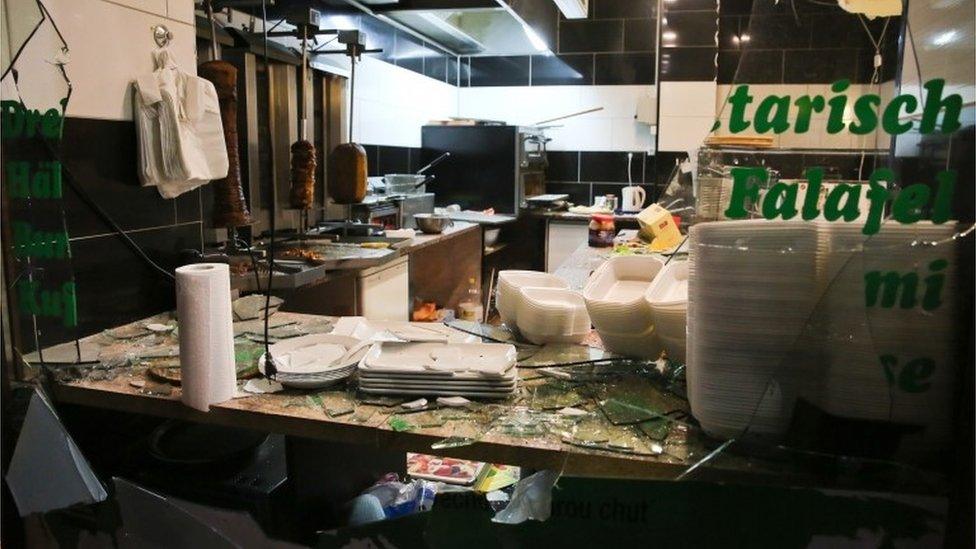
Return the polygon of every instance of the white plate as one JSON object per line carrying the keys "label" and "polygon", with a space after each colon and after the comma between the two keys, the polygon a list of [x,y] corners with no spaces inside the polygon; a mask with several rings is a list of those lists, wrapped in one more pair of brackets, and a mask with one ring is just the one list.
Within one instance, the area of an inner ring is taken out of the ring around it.
{"label": "white plate", "polygon": [[517,352],[514,346],[506,344],[467,344],[419,343],[378,343],[372,346],[361,362],[361,369],[388,372],[419,373],[428,372],[474,372],[482,375],[501,377],[514,366],[517,358]]}
{"label": "white plate", "polygon": [[[349,349],[359,344],[360,340],[352,337],[330,334],[309,334],[309,335],[286,339],[271,345],[269,349],[276,362],[278,372],[286,374],[309,374],[324,373],[348,367],[358,362],[366,354],[367,349],[363,349],[344,363],[336,363]],[[265,359],[263,354],[259,361],[259,368],[263,370]],[[293,365],[291,359],[294,355],[300,358],[300,362]]]}
{"label": "white plate", "polygon": [[388,395],[449,396],[460,396],[478,398],[485,398],[496,399],[508,397],[510,393],[501,394],[495,393],[477,391],[457,390],[437,390],[415,389],[389,389],[367,388],[360,388],[361,392],[369,394]]}
{"label": "white plate", "polygon": [[359,388],[365,387],[381,389],[442,390],[462,390],[497,393],[495,392],[510,393],[515,389],[516,383],[513,382],[506,385],[494,385],[463,383],[431,383],[421,382],[413,383],[391,382],[382,382],[374,381],[366,382],[360,379]]}

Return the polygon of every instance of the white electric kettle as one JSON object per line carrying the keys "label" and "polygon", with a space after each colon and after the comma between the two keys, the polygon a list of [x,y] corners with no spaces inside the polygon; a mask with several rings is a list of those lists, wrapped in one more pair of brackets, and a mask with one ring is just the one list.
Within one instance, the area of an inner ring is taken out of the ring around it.
{"label": "white electric kettle", "polygon": [[638,212],[642,210],[646,199],[646,192],[644,188],[637,186],[627,186],[622,188],[622,198],[620,206],[621,210],[625,212]]}

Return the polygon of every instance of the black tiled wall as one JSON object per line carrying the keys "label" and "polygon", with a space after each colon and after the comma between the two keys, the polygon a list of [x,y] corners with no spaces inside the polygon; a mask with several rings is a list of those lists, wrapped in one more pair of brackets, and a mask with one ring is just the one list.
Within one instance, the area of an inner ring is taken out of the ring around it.
{"label": "black tiled wall", "polygon": [[[874,46],[858,17],[845,11],[838,6],[811,2],[775,2],[771,0],[722,0],[720,10],[718,72],[718,83],[792,84],[801,83],[830,83],[839,79],[848,79],[857,83],[870,83],[874,67]],[[901,18],[894,17],[887,22],[881,18],[864,21],[875,40],[883,39],[880,82],[894,78],[898,62],[897,44]]]}
{"label": "black tiled wall", "polygon": [[369,176],[382,176],[388,174],[401,174],[414,173],[422,167],[421,158],[421,149],[417,148],[381,145],[363,144],[367,154]]}
{"label": "black tiled wall", "polygon": [[[628,184],[627,163],[627,152],[583,151],[549,151],[548,156],[549,166],[547,170],[547,193],[565,193],[570,195],[570,201],[579,205],[591,205],[594,197],[612,193],[620,198],[622,188]],[[664,185],[677,155],[663,154],[656,155],[634,151],[631,166],[630,181],[646,189],[648,202],[655,200]]]}
{"label": "black tiled wall", "polygon": [[715,81],[717,48],[716,37],[718,26],[719,2],[715,0],[675,0],[664,3],[661,30],[660,81]]}
{"label": "black tiled wall", "polygon": [[[66,328],[58,321],[43,318],[38,325],[40,345],[48,346],[175,308],[175,287],[169,279],[154,270],[131,250],[68,184],[69,178],[82,188],[153,261],[171,273],[179,264],[182,250],[201,250],[203,218],[202,196],[211,191],[208,186],[186,193],[173,200],[162,199],[155,187],[141,187],[137,177],[136,131],[133,122],[68,117],[65,122],[60,151],[62,164],[64,221],[69,235],[72,258],[62,266],[74,271],[78,310],[78,327]],[[30,206],[10,211],[10,220],[23,219],[38,225],[53,223],[60,227],[60,217],[52,202],[36,201]],[[17,344],[22,351],[33,350],[34,340],[30,317],[18,314],[21,337]]]}
{"label": "black tiled wall", "polygon": [[462,56],[461,86],[592,85],[641,85],[655,83],[656,27],[656,0],[590,0],[588,19],[570,21],[560,14],[554,3],[546,6],[556,24],[552,33],[541,30],[539,34],[548,38],[552,54],[542,55],[501,57],[497,56]]}

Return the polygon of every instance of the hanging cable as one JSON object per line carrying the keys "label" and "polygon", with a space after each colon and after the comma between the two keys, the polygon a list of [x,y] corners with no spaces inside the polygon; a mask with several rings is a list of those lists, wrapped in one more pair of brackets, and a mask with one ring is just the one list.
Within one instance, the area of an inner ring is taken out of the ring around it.
{"label": "hanging cable", "polygon": [[[268,279],[264,312],[264,324],[263,328],[264,338],[265,376],[274,380],[277,372],[273,357],[270,352],[269,332],[270,303],[275,263],[276,199],[272,193],[270,220],[270,229],[271,233],[268,250],[269,257],[268,262],[269,266]],[[269,59],[267,16],[267,0],[262,0],[263,57],[265,69],[265,75],[270,89],[271,83],[271,71]],[[276,189],[274,169],[272,170],[272,186]],[[274,147],[271,147],[272,166],[275,160]],[[273,112],[268,114],[273,117]]]}

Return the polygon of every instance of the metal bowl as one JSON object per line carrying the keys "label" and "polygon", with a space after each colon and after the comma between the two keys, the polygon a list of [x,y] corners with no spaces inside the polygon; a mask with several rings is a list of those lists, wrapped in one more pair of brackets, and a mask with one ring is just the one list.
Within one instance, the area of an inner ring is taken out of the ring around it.
{"label": "metal bowl", "polygon": [[441,215],[426,213],[421,213],[413,215],[416,225],[420,228],[422,232],[429,234],[437,234],[442,233],[445,228],[453,225],[453,221],[449,217]]}

